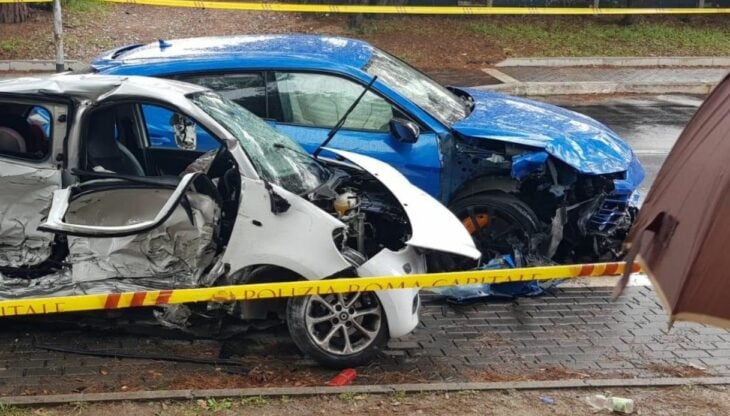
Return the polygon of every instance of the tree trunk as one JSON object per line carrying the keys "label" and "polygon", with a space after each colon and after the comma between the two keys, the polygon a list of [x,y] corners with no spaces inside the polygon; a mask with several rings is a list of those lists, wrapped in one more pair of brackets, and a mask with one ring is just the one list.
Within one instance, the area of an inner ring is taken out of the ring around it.
{"label": "tree trunk", "polygon": [[5,23],[19,23],[23,22],[29,18],[30,12],[29,8],[27,3],[8,3],[4,4],[0,4],[0,24]]}

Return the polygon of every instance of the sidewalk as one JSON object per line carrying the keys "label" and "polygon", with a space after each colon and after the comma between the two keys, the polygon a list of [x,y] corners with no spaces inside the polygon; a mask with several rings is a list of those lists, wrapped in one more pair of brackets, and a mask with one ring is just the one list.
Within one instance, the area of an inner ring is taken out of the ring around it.
{"label": "sidewalk", "polygon": [[[699,67],[658,67],[640,66],[634,67],[616,66],[577,66],[583,62],[576,59],[576,66],[535,66],[533,62],[527,62],[525,66],[501,66],[482,69],[486,74],[500,81],[499,85],[484,85],[477,88],[497,90],[506,93],[520,95],[556,95],[629,93],[656,94],[682,93],[687,94],[707,94],[730,70],[729,66]],[[566,64],[570,59],[563,59],[561,63]]]}
{"label": "sidewalk", "polygon": [[[420,326],[412,335],[392,341],[381,358],[368,367],[358,369],[357,385],[583,379],[587,380],[606,379],[724,377],[730,376],[730,332],[696,324],[679,323],[668,332],[666,318],[649,287],[630,287],[618,302],[610,302],[610,288],[563,288],[542,297],[459,306],[448,305],[431,296],[425,296]],[[322,386],[338,372],[320,368],[313,362],[301,356],[283,328],[260,331],[248,338],[223,341],[170,339],[162,329],[148,329],[149,335],[122,335],[118,326],[107,331],[67,330],[53,322],[40,327],[41,320],[7,321],[0,336],[0,396],[15,395],[204,388],[217,388]],[[221,356],[239,359],[246,368],[130,359],[117,359],[44,351],[38,344],[81,350],[97,350],[210,358]]]}

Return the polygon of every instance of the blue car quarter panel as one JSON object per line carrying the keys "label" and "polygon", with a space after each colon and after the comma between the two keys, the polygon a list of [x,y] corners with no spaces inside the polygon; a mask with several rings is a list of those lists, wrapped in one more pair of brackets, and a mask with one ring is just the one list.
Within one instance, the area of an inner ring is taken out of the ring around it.
{"label": "blue car quarter panel", "polygon": [[606,126],[586,116],[553,105],[500,94],[473,89],[463,89],[475,100],[475,107],[469,116],[453,125],[454,130],[468,137],[489,139],[541,148],[554,157],[575,168],[578,172],[597,175],[622,172],[628,169],[633,157],[632,149]]}

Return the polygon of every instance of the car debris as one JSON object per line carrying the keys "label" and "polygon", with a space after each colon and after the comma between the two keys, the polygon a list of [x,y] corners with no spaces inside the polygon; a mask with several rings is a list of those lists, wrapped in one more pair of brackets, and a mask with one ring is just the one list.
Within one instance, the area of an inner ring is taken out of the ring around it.
{"label": "car debris", "polygon": [[[476,261],[481,255],[460,222],[448,210],[383,162],[349,152],[336,151],[339,159],[316,160],[250,112],[204,88],[185,83],[137,77],[63,76],[0,81],[0,127],[16,132],[0,142],[0,191],[0,299],[188,288],[348,276],[403,275],[426,272],[426,252],[446,252]],[[418,288],[386,291],[303,296],[286,300],[236,301],[174,306],[155,311],[162,325],[188,330],[195,320],[251,319],[284,319],[297,346],[325,366],[348,367],[367,362],[389,338],[405,335],[418,325]],[[174,149],[155,147],[145,107],[166,115],[165,125],[180,146]],[[196,146],[201,131],[218,143],[217,149],[201,151]],[[37,112],[45,112],[46,125],[34,125]]]}

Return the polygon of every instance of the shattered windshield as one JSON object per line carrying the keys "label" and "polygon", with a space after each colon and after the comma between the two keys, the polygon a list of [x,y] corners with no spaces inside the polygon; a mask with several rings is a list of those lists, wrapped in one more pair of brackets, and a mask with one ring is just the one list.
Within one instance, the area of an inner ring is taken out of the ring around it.
{"label": "shattered windshield", "polygon": [[415,104],[442,122],[450,125],[466,117],[468,113],[467,104],[447,89],[417,70],[398,59],[382,51],[375,49],[371,59],[364,69],[370,74],[378,77],[380,81],[392,89],[400,93]]}
{"label": "shattered windshield", "polygon": [[309,192],[323,184],[330,176],[329,170],[314,159],[296,143],[287,137],[277,132],[262,120],[247,110],[231,101],[211,92],[204,92],[193,95],[191,99],[194,103],[236,137],[262,179],[278,185],[294,193],[301,194]]}

